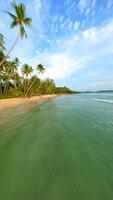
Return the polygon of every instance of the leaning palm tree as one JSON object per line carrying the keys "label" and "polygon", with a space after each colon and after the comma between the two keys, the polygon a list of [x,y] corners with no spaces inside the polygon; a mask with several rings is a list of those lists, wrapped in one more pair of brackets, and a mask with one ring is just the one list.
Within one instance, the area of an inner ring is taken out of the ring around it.
{"label": "leaning palm tree", "polygon": [[24,95],[26,91],[26,87],[28,80],[28,76],[31,75],[32,71],[33,73],[33,68],[28,65],[29,64],[24,64],[21,70],[21,71],[23,75],[24,77],[25,75],[24,88]]}
{"label": "leaning palm tree", "polygon": [[0,67],[5,61],[5,59],[7,59],[9,55],[15,46],[19,38],[21,38],[26,37],[27,39],[27,35],[25,30],[24,25],[26,26],[30,26],[32,22],[31,18],[26,17],[26,9],[23,3],[17,4],[16,3],[15,1],[11,3],[12,6],[14,10],[15,14],[12,13],[8,11],[4,11],[11,17],[12,20],[11,27],[12,28],[18,27],[19,29],[17,37],[14,43],[9,51],[5,57],[0,63]]}
{"label": "leaning palm tree", "polygon": [[[43,74],[45,72],[46,68],[41,64],[37,65],[36,71],[37,70],[39,74]],[[37,78],[37,75],[29,87],[26,93],[25,92],[25,97],[26,97],[28,93],[34,84]]]}

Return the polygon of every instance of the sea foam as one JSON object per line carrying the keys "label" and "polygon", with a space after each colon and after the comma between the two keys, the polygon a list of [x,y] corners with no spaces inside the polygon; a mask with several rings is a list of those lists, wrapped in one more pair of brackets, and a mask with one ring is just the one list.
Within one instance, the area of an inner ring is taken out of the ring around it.
{"label": "sea foam", "polygon": [[113,100],[101,99],[93,99],[93,100],[105,103],[108,103],[113,104]]}

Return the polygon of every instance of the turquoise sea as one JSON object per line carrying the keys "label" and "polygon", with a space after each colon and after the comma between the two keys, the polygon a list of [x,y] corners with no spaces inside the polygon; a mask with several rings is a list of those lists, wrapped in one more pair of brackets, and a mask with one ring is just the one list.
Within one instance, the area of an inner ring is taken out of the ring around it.
{"label": "turquoise sea", "polygon": [[0,111],[0,200],[113,200],[113,93],[96,93],[94,94],[87,94],[67,95],[59,97],[55,99],[44,102],[38,105],[23,105],[16,108]]}

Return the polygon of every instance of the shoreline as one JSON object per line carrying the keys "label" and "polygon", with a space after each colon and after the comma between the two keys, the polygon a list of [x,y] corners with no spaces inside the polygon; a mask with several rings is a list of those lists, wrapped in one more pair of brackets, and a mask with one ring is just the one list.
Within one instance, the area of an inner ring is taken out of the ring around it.
{"label": "shoreline", "polygon": [[50,95],[45,95],[35,96],[28,98],[23,99],[25,98],[18,98],[4,99],[0,99],[0,111],[4,109],[18,106],[24,104],[28,104],[39,103],[45,100],[47,100],[55,98],[59,96],[60,95],[54,94],[48,94]]}

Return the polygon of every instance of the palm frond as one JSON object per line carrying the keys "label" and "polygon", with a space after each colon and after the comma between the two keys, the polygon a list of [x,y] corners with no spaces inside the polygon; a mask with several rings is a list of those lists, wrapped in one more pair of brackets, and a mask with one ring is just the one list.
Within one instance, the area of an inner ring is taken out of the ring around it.
{"label": "palm frond", "polygon": [[21,15],[24,19],[26,10],[25,8],[25,5],[21,3],[20,4]]}
{"label": "palm frond", "polygon": [[10,27],[13,28],[17,26],[19,26],[20,36],[21,38],[26,37],[27,39],[27,35],[25,30],[24,25],[30,26],[32,23],[32,19],[28,17],[26,17],[26,12],[25,14],[26,9],[24,4],[22,3],[16,4],[16,3],[14,0],[11,4],[15,12],[14,13],[16,14],[12,14],[12,13],[8,11],[4,11],[13,19]]}
{"label": "palm frond", "polygon": [[32,19],[30,18],[25,18],[23,21],[24,24],[28,26],[31,26],[32,24]]}
{"label": "palm frond", "polygon": [[16,20],[16,16],[13,14],[7,11],[4,11],[14,20]]}
{"label": "palm frond", "polygon": [[10,26],[12,28],[16,27],[17,26],[17,22],[15,21],[13,21]]}
{"label": "palm frond", "polygon": [[17,4],[13,1],[12,0],[11,4],[14,9],[15,9],[16,5]]}
{"label": "palm frond", "polygon": [[19,18],[21,12],[20,11],[20,6],[15,3],[16,2],[11,2],[12,7],[14,8],[15,12]]}
{"label": "palm frond", "polygon": [[42,64],[39,64],[37,67],[37,69],[39,72],[40,73],[44,73],[46,69]]}
{"label": "palm frond", "polygon": [[1,43],[0,46],[0,51],[5,51],[6,49]]}

